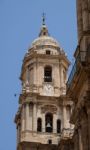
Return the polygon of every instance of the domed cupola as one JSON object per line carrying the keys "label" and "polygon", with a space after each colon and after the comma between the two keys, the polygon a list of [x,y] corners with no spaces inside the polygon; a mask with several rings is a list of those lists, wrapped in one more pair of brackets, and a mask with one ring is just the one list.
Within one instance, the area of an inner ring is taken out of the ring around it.
{"label": "domed cupola", "polygon": [[43,49],[42,54],[44,51],[45,53],[44,48],[47,49],[47,48],[50,49],[50,48],[54,49],[59,52],[60,52],[60,46],[58,42],[52,37],[50,35],[48,31],[48,29],[45,23],[45,16],[43,16],[42,23],[42,24],[39,35],[32,43],[28,51],[29,52],[33,51],[32,50],[40,52],[40,51],[42,48],[43,46]]}

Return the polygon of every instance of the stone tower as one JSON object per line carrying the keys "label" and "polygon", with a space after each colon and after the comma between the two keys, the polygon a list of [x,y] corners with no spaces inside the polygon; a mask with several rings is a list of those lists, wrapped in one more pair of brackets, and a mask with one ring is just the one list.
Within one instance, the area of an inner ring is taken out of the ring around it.
{"label": "stone tower", "polygon": [[21,77],[20,77],[22,84],[22,91],[19,98],[19,108],[17,113],[15,117],[15,121],[17,128],[17,150],[26,150],[47,149],[47,150],[54,149],[56,148],[61,137],[62,138],[67,137],[71,127],[69,122],[72,103],[66,100],[65,93],[66,95],[66,88],[67,72],[69,64],[69,62],[63,50],[55,39],[49,35],[47,27],[45,24],[45,19],[43,16],[43,21],[38,38],[37,38],[33,41],[24,58],[21,71]]}

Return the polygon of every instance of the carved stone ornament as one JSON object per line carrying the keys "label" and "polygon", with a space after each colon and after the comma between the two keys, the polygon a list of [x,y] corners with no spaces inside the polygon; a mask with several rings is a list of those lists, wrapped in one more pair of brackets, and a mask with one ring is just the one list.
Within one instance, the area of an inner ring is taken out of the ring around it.
{"label": "carved stone ornament", "polygon": [[54,113],[58,112],[57,111],[57,108],[55,106],[51,105],[44,105],[41,109],[42,113],[49,112],[47,111]]}

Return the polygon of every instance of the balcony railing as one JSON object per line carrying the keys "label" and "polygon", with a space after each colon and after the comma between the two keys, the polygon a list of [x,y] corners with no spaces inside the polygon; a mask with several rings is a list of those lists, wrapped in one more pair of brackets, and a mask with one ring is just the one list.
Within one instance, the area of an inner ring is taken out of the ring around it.
{"label": "balcony railing", "polygon": [[85,65],[87,61],[87,55],[88,55],[87,51],[79,51],[78,55],[75,62],[73,66],[70,74],[67,82],[67,87],[71,87],[70,86],[74,77],[75,73],[77,73],[79,69],[79,65],[77,64],[82,63],[80,64]]}
{"label": "balcony railing", "polygon": [[45,76],[44,78],[44,82],[52,82],[52,77],[48,76]]}

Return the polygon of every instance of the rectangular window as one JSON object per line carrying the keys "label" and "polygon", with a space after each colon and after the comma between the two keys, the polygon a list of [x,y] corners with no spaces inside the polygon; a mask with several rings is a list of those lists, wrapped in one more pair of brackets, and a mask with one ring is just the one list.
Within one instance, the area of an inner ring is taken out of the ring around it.
{"label": "rectangular window", "polygon": [[50,50],[46,50],[46,54],[49,55],[50,55]]}
{"label": "rectangular window", "polygon": [[48,66],[44,68],[44,82],[52,82],[52,68],[49,66]]}

